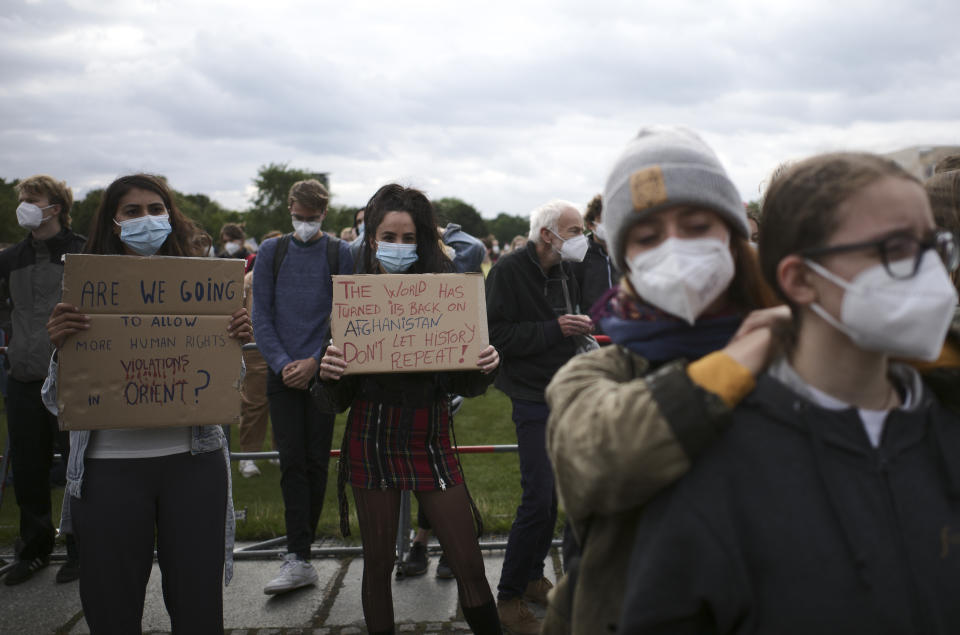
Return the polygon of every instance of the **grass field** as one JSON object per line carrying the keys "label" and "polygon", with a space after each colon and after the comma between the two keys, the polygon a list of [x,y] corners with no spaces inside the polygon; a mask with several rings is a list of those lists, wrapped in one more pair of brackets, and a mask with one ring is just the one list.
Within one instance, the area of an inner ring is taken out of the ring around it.
{"label": "grass field", "polygon": [[[504,533],[508,531],[520,498],[518,459],[515,453],[464,455],[461,460],[471,492],[482,514],[487,532]],[[237,540],[260,540],[284,535],[283,507],[279,484],[280,476],[279,467],[262,460],[258,465],[263,475],[248,479],[242,478],[233,464],[233,491],[235,508],[245,511],[245,519],[237,522]],[[508,398],[494,387],[484,396],[467,400],[455,420],[456,441],[461,445],[500,444],[513,444],[517,441],[510,417],[510,403]],[[339,536],[339,524],[336,499],[336,461],[332,459],[324,508],[319,525],[319,536]],[[18,532],[18,515],[13,488],[7,487],[0,505],[0,546],[6,548],[13,544]],[[337,417],[333,447],[339,447],[346,415]],[[53,489],[54,518],[58,519],[64,489]],[[359,541],[352,496],[347,496],[351,504],[352,540]],[[0,443],[6,442],[6,418],[4,414],[0,420]],[[235,428],[232,437],[238,439]]]}

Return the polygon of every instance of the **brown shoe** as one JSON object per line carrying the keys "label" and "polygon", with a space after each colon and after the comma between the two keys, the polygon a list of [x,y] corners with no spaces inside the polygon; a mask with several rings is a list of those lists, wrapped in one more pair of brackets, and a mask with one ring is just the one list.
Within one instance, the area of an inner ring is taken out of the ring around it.
{"label": "brown shoe", "polygon": [[508,600],[498,600],[497,607],[502,627],[512,635],[539,635],[541,628],[541,622],[533,614],[523,599],[518,597]]}
{"label": "brown shoe", "polygon": [[530,582],[527,586],[523,596],[526,600],[546,606],[548,602],[548,593],[553,588],[553,584],[545,577],[542,577],[538,580]]}

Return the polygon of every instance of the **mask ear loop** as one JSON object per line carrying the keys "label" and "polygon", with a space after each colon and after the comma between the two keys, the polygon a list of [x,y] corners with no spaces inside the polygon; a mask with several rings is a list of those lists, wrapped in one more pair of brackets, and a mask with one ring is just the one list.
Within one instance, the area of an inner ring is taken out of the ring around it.
{"label": "mask ear loop", "polygon": [[[812,302],[809,306],[812,311],[833,327],[846,335],[852,340],[856,342],[855,334],[852,330],[831,314],[818,302]],[[844,290],[845,293],[851,290],[851,286],[849,282],[841,278],[821,265],[809,259],[804,259],[805,264],[813,270],[817,274],[835,284]]]}
{"label": "mask ear loop", "polygon": [[548,231],[561,240],[561,248],[559,249],[554,246],[552,242],[550,244],[551,248],[559,255],[562,255],[562,246],[566,241],[555,231],[553,229],[547,228]]}

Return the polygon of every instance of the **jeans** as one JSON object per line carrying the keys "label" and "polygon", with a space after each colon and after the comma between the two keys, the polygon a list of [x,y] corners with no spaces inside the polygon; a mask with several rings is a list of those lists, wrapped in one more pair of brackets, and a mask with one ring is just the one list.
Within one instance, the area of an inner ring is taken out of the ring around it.
{"label": "jeans", "polygon": [[284,502],[288,552],[293,553],[304,559],[308,558],[324,502],[335,415],[322,413],[307,390],[292,389],[283,384],[282,378],[271,370],[268,374],[267,387],[271,420],[281,466],[281,490]]}
{"label": "jeans", "polygon": [[223,634],[222,592],[225,552],[224,514],[227,506],[228,488],[224,453],[217,451],[193,455],[188,453],[137,459],[86,459],[82,498],[70,498],[81,563],[80,598],[91,633],[122,634],[141,632],[144,600],[156,545],[164,602],[171,619],[172,633]]}
{"label": "jeans", "polygon": [[55,533],[51,515],[50,472],[55,444],[59,445],[65,458],[69,451],[69,434],[59,432],[56,417],[49,413],[43,405],[40,393],[43,381],[23,382],[10,377],[8,381],[7,408],[11,461],[17,503],[20,510],[20,536],[24,546],[18,555],[19,559],[28,560],[49,555],[53,549]]}
{"label": "jeans", "polygon": [[519,450],[522,496],[508,539],[498,590],[498,600],[507,600],[522,596],[529,582],[538,580],[543,576],[544,562],[550,548],[557,517],[557,500],[552,469],[546,450],[546,424],[549,413],[548,404],[512,398],[513,410],[512,416],[516,427]]}

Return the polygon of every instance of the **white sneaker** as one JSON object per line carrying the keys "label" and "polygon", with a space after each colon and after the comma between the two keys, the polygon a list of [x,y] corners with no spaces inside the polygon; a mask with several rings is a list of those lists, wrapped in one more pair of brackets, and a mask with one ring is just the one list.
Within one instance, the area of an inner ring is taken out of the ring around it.
{"label": "white sneaker", "polygon": [[240,474],[245,478],[262,475],[260,471],[253,460],[240,460],[238,467]]}
{"label": "white sneaker", "polygon": [[308,561],[299,560],[296,554],[289,553],[284,556],[284,562],[278,575],[264,587],[264,593],[268,595],[283,593],[291,590],[316,583],[319,577],[312,565]]}

